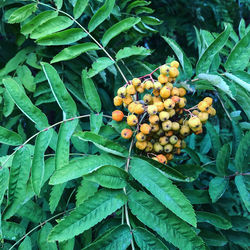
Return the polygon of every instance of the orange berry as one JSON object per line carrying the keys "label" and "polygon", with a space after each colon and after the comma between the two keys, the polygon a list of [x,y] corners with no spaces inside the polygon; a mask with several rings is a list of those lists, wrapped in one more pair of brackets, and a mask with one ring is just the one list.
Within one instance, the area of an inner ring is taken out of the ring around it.
{"label": "orange berry", "polygon": [[126,90],[127,92],[127,94],[132,95],[134,95],[136,92],[136,90],[134,86],[132,85],[128,85]]}
{"label": "orange berry", "polygon": [[165,164],[167,163],[167,158],[162,154],[160,154],[156,156],[158,160],[160,163]]}
{"label": "orange berry", "polygon": [[128,107],[129,112],[132,113],[134,112],[134,109],[137,104],[134,102],[133,102],[129,104]]}
{"label": "orange berry", "polygon": [[158,81],[162,84],[169,82],[168,81],[168,77],[162,74],[161,73],[158,77]]}
{"label": "orange berry", "polygon": [[122,121],[124,116],[123,112],[119,110],[116,110],[112,112],[112,119],[119,122],[120,121]]}
{"label": "orange berry", "polygon": [[158,115],[153,115],[149,116],[149,122],[152,124],[158,124],[159,123],[159,119]]}
{"label": "orange berry", "polygon": [[130,139],[132,137],[133,133],[134,132],[130,129],[126,129],[128,128],[124,129],[121,131],[121,136],[125,139]]}
{"label": "orange berry", "polygon": [[144,134],[149,134],[151,130],[151,126],[148,124],[145,123],[140,126],[140,131]]}
{"label": "orange berry", "polygon": [[144,108],[142,104],[136,104],[134,108],[134,113],[140,115],[138,114],[142,114],[144,112]]}
{"label": "orange berry", "polygon": [[181,87],[180,89],[179,87],[179,96],[182,97],[186,95],[186,90],[185,89]]}
{"label": "orange berry", "polygon": [[162,102],[156,102],[153,104],[157,107],[157,111],[160,112],[164,110],[164,103]]}
{"label": "orange berry", "polygon": [[172,98],[172,102],[173,100],[175,103],[179,103],[180,101],[180,97],[178,96],[172,96],[171,100]]}

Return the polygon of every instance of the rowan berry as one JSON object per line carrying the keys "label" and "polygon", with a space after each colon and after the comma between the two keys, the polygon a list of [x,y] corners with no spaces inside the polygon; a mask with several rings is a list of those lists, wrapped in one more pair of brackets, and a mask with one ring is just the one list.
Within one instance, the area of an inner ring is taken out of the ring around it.
{"label": "rowan berry", "polygon": [[177,61],[172,61],[170,64],[171,68],[172,67],[178,68],[179,66],[179,62]]}
{"label": "rowan berry", "polygon": [[116,110],[112,112],[112,119],[119,122],[120,121],[122,121],[124,116],[123,112],[119,110]]}
{"label": "rowan berry", "polygon": [[132,137],[133,133],[131,129],[126,129],[126,128],[121,131],[121,136],[125,139],[130,139]]}
{"label": "rowan berry", "polygon": [[129,115],[127,118],[127,124],[130,126],[134,126],[138,123],[138,119],[136,115]]}
{"label": "rowan berry", "polygon": [[147,134],[146,135],[150,133],[151,129],[151,126],[149,124],[145,123],[140,126],[140,130],[143,134]]}
{"label": "rowan berry", "polygon": [[123,100],[122,97],[118,96],[116,96],[115,98],[114,96],[113,102],[115,106],[119,106],[123,104]]}

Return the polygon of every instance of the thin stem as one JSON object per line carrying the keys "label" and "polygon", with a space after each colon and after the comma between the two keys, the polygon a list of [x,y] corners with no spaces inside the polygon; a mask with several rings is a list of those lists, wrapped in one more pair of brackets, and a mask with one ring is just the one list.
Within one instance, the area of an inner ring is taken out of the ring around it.
{"label": "thin stem", "polygon": [[227,116],[228,116],[229,120],[232,121],[232,119],[229,114],[227,110],[224,105],[224,104],[221,99],[218,93],[216,93],[216,95],[218,98],[222,106],[225,111]]}
{"label": "thin stem", "polygon": [[129,82],[128,81],[122,71],[115,59],[111,56],[105,48],[91,35],[89,31],[85,28],[75,19],[72,16],[65,12],[61,10],[59,10],[47,4],[37,1],[37,5],[38,4],[45,6],[61,13],[67,16],[72,20],[88,35],[103,51],[115,64],[118,70],[123,78],[125,82]]}
{"label": "thin stem", "polygon": [[44,225],[48,222],[61,215],[66,213],[67,212],[71,211],[74,209],[69,209],[69,210],[62,212],[48,219],[41,223],[37,226],[32,229],[21,238],[13,245],[11,247],[9,250],[13,249],[16,245],[24,239],[30,234],[38,228],[43,226]]}

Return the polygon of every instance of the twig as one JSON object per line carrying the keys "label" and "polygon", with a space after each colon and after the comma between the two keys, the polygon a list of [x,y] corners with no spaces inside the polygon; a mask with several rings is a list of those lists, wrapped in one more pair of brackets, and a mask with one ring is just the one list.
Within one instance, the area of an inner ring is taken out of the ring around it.
{"label": "twig", "polygon": [[218,93],[216,93],[216,95],[218,98],[220,102],[228,117],[231,122],[232,120],[232,119],[229,114],[227,110],[224,105],[224,104],[221,99]]}

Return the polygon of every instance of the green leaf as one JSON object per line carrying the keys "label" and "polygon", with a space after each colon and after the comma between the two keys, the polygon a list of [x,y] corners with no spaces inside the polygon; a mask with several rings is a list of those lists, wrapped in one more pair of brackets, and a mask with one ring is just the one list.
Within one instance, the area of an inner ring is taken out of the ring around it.
{"label": "green leaf", "polygon": [[13,131],[12,131],[0,126],[0,143],[1,143],[9,145],[16,146],[22,144],[23,140],[21,136]]}
{"label": "green leaf", "polygon": [[127,157],[128,155],[128,149],[123,146],[111,140],[105,138],[101,136],[91,132],[86,131],[84,132],[81,131],[77,132],[73,135],[85,141],[89,141],[91,142],[100,149],[106,152],[119,156],[123,157]]}
{"label": "green leaf", "polygon": [[38,39],[47,35],[52,34],[59,31],[63,30],[69,27],[73,24],[73,20],[65,16],[58,16],[48,20],[35,28],[31,33],[30,38],[34,39]]}
{"label": "green leaf", "polygon": [[83,14],[83,13],[87,6],[88,6],[89,0],[77,0],[73,10],[73,14],[76,20],[77,19]]}
{"label": "green leaf", "polygon": [[178,188],[174,185],[172,183],[161,170],[155,168],[149,164],[145,164],[145,161],[138,158],[133,158],[130,163],[130,171],[131,175],[145,187],[163,204],[180,218],[194,226],[196,226],[196,219],[194,211],[189,201]]}
{"label": "green leaf", "polygon": [[200,165],[200,159],[198,155],[195,151],[188,147],[186,147],[183,151],[187,153],[191,158],[195,164]]}
{"label": "green leaf", "polygon": [[20,81],[28,91],[33,92],[34,92],[36,88],[36,83],[35,85],[34,78],[30,70],[26,65],[23,65],[18,67],[16,72],[17,72],[18,77]]}
{"label": "green leaf", "polygon": [[62,31],[44,36],[36,40],[36,42],[40,45],[49,46],[68,45],[78,41],[83,38],[87,36],[87,33],[86,33],[79,28],[73,28]]}
{"label": "green leaf", "polygon": [[31,3],[33,4],[27,4],[19,8],[13,12],[10,16],[8,20],[8,23],[19,23],[23,21],[29,17],[37,8],[37,4],[35,3]]}
{"label": "green leaf", "polygon": [[34,153],[32,164],[31,173],[31,177],[33,189],[37,196],[38,194],[39,196],[42,187],[42,183],[44,176],[44,165],[45,167],[44,160],[44,156],[45,152],[47,149],[51,139],[53,131],[50,128],[50,130],[43,132],[40,133],[36,138]]}
{"label": "green leaf", "polygon": [[83,180],[82,178],[81,184],[78,188],[77,190],[76,199],[76,207],[77,207],[90,197],[96,193],[98,189],[98,184],[91,181],[89,181],[84,178]]}
{"label": "green leaf", "polygon": [[142,22],[149,25],[153,25],[153,26],[155,25],[159,25],[163,23],[164,22],[155,17],[151,16],[143,16],[142,18]]}
{"label": "green leaf", "polygon": [[241,140],[237,150],[236,152],[235,159],[235,166],[237,170],[241,173],[241,172],[246,170],[248,169],[248,165],[250,158],[250,131],[248,131]]}
{"label": "green leaf", "polygon": [[214,177],[209,183],[209,194],[211,198],[213,203],[215,203],[224,193],[225,192],[228,185],[228,180],[224,178],[218,177]]}
{"label": "green leaf", "polygon": [[56,241],[56,240],[60,242],[71,238],[82,233],[95,225],[104,219],[109,215],[113,213],[123,205],[126,203],[126,197],[122,191],[114,191],[102,189],[83,203],[62,220],[55,226],[49,235],[48,240],[51,241]]}
{"label": "green leaf", "polygon": [[10,217],[14,215],[21,205],[21,202],[25,196],[26,192],[26,186],[29,178],[31,165],[31,158],[29,148],[26,146],[18,150],[14,156],[12,164],[10,171],[9,183],[8,194],[8,205],[4,212],[3,218],[5,219],[9,219]]}
{"label": "green leaf", "polygon": [[0,194],[0,206],[4,197],[4,195],[7,189],[9,181],[9,171],[7,167],[3,168],[1,168],[0,171],[0,187],[1,185]]}
{"label": "green leaf", "polygon": [[207,122],[206,125],[205,125],[208,131],[208,133],[211,139],[212,147],[213,154],[216,159],[216,157],[221,147],[221,143],[220,138],[212,124],[209,122]]}
{"label": "green leaf", "polygon": [[189,225],[179,218],[173,213],[162,205],[159,201],[143,192],[130,192],[128,196],[129,202],[128,204],[131,211],[140,221],[150,228],[157,232],[163,238],[171,243],[176,247],[180,249],[191,250],[196,249],[200,249],[205,250],[204,244],[201,238],[197,236],[195,232]]}
{"label": "green leaf", "polygon": [[99,112],[101,111],[101,101],[96,88],[92,79],[88,77],[88,74],[86,70],[83,70],[82,73],[82,85],[84,93],[84,95],[87,101],[90,106],[94,111]]}
{"label": "green leaf", "polygon": [[147,250],[156,249],[166,250],[168,249],[167,246],[166,247],[160,239],[159,239],[153,234],[144,228],[138,227],[133,230],[133,235],[136,243],[140,248],[141,249]]}
{"label": "green leaf", "polygon": [[208,246],[213,246],[218,247],[226,245],[228,242],[226,238],[220,233],[217,233],[205,230],[202,230],[199,236],[203,238],[205,242]]}
{"label": "green leaf", "polygon": [[217,75],[209,74],[202,74],[204,73],[200,74],[197,77],[200,79],[208,81],[209,83],[221,90],[225,93],[231,98],[234,100],[236,100],[235,99],[226,81],[223,80],[223,78]]}
{"label": "green leaf", "polygon": [[230,145],[225,143],[219,151],[216,158],[216,166],[217,170],[220,174],[224,176],[226,175],[229,162],[230,154]]}
{"label": "green leaf", "polygon": [[130,244],[132,239],[130,230],[128,226],[126,225],[120,225],[105,232],[103,236],[101,236],[98,238],[92,243],[84,248],[83,249],[83,250],[102,249],[113,249],[126,250]]}
{"label": "green leaf", "polygon": [[92,64],[92,68],[88,71],[88,77],[92,78],[94,76],[101,72],[105,69],[114,64],[115,62],[110,59],[111,58],[105,57],[100,57]]}
{"label": "green leaf", "polygon": [[227,59],[226,64],[225,62],[225,67],[227,71],[244,70],[247,66],[249,62],[250,52],[250,30],[235,46],[232,50]]}
{"label": "green leaf", "polygon": [[25,237],[25,238],[20,245],[19,244],[18,250],[32,250],[32,246],[30,237],[28,236]]}
{"label": "green leaf", "polygon": [[70,95],[67,90],[54,67],[47,63],[42,63],[42,67],[49,84],[55,98],[57,102],[60,107],[66,114],[66,118],[70,118],[75,116],[77,111],[76,105],[73,99]]}
{"label": "green leaf", "polygon": [[241,79],[233,74],[229,73],[228,74],[227,72],[223,74],[230,79],[231,80],[232,80],[238,84],[242,87],[249,92],[250,92],[250,83],[248,78],[248,82],[246,82]]}
{"label": "green leaf", "polygon": [[[249,248],[250,244],[250,234],[246,232],[237,232],[230,230],[223,232],[225,236],[226,236],[228,240],[241,247],[242,248]],[[237,250],[236,246],[235,247]]]}
{"label": "green leaf", "polygon": [[163,38],[169,45],[172,48],[176,55],[182,67],[185,74],[188,78],[192,76],[192,65],[190,61],[184,52],[181,48],[174,40],[167,37],[163,36]]}
{"label": "green leaf", "polygon": [[10,240],[10,241],[17,240],[22,237],[25,233],[25,229],[22,225],[18,225],[20,224],[14,222],[2,221],[2,225],[3,239]]}
{"label": "green leaf", "polygon": [[31,121],[35,123],[38,129],[41,130],[47,127],[48,127],[48,122],[47,118],[44,113],[42,113],[40,109],[33,105],[31,101],[23,90],[16,81],[10,78],[7,78],[3,80],[4,85],[10,95],[17,106]]}
{"label": "green leaf", "polygon": [[218,228],[226,230],[231,228],[232,226],[231,222],[224,218],[216,214],[211,213],[202,211],[198,211],[196,212],[197,218],[198,223],[203,222],[208,223]]}
{"label": "green leaf", "polygon": [[121,33],[128,30],[133,27],[133,26],[141,21],[141,19],[137,17],[138,18],[130,17],[129,17],[115,24],[107,30],[104,34],[102,38],[102,43],[104,47],[108,44],[110,40],[117,36]]}
{"label": "green leaf", "polygon": [[238,174],[235,178],[235,183],[238,190],[240,194],[240,196],[248,211],[249,213],[250,211],[250,194],[249,196],[250,190],[250,177],[246,175],[245,176],[239,175]]}
{"label": "green leaf", "polygon": [[56,6],[59,11],[62,7],[63,5],[63,0],[54,0]]}
{"label": "green leaf", "polygon": [[60,242],[59,245],[59,249],[62,250],[74,250],[75,248],[74,249],[75,245],[75,238],[71,238],[73,239],[70,239],[66,241]]}
{"label": "green leaf", "polygon": [[66,48],[61,51],[55,56],[53,58],[50,63],[54,63],[62,61],[70,60],[77,57],[83,53],[87,52],[88,51],[101,49],[95,43],[87,42],[86,43],[74,45]]}
{"label": "green leaf", "polygon": [[241,38],[243,38],[245,35],[246,29],[245,24],[245,20],[242,18],[240,21],[240,23],[238,29],[240,37]]}
{"label": "green leaf", "polygon": [[99,25],[109,17],[113,9],[115,4],[115,0],[106,0],[103,6],[99,9],[97,11],[92,17],[90,21],[89,20],[88,28],[90,32],[94,31]]}
{"label": "green leaf", "polygon": [[98,134],[102,125],[103,125],[103,113],[97,114],[95,114],[91,113],[90,118],[90,123],[91,131],[94,133]]}
{"label": "green leaf", "polygon": [[52,242],[48,242],[48,236],[52,229],[53,228],[51,224],[50,223],[46,223],[41,229],[39,232],[38,239],[38,246],[40,250],[57,250],[57,246],[56,243]]}
{"label": "green leaf", "polygon": [[116,55],[116,60],[120,60],[131,56],[145,56],[150,55],[150,50],[143,47],[131,46],[133,47],[126,47],[122,49],[120,49]]}
{"label": "green leaf", "polygon": [[134,9],[136,8],[137,10],[137,7],[140,7],[149,5],[151,2],[139,0],[136,0],[129,4],[126,11],[128,12],[126,13],[129,13]]}
{"label": "green leaf", "polygon": [[[87,157],[71,160],[70,163],[62,168],[55,171],[50,180],[50,184],[53,185],[63,183],[73,179],[75,179],[87,174],[91,173],[101,167],[107,165],[111,165],[115,166],[120,167],[124,164],[124,159],[111,155],[103,154],[101,155],[92,155]],[[74,171],[71,170],[74,169]]]}
{"label": "green leaf", "polygon": [[6,89],[3,94],[4,104],[3,110],[3,114],[6,118],[7,117],[13,112],[15,105],[12,99],[11,98],[11,97],[7,91]]}
{"label": "green leaf", "polygon": [[186,197],[190,200],[191,204],[207,204],[211,203],[211,200],[209,194],[207,190],[203,190],[187,189],[182,189],[182,191]]}
{"label": "green leaf", "polygon": [[21,31],[22,34],[27,35],[29,34],[40,25],[44,23],[50,19],[51,19],[57,16],[58,14],[58,12],[57,11],[49,10],[47,11],[42,12],[36,16],[28,22],[22,26]]}
{"label": "green leaf", "polygon": [[108,166],[104,166],[89,174],[84,176],[84,179],[90,181],[95,182],[104,187],[114,189],[119,189],[125,187],[127,183],[126,180],[128,178],[128,174],[125,171],[118,167],[112,166],[106,165]]}

